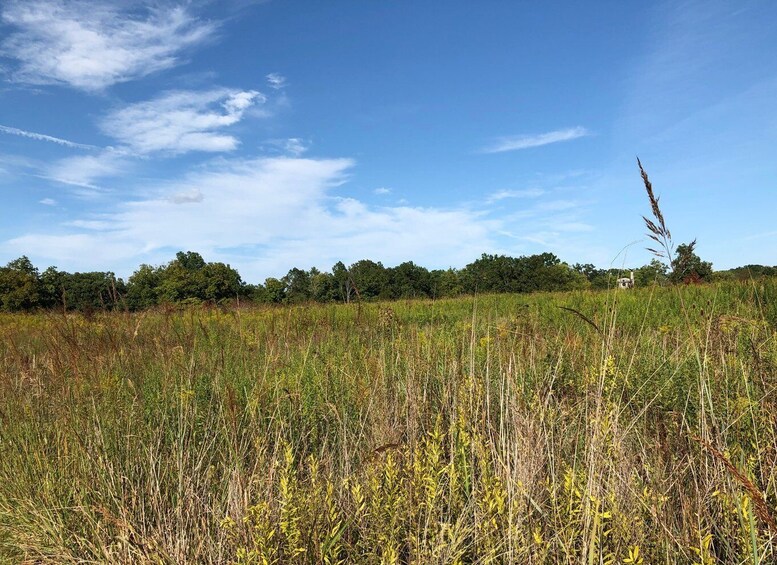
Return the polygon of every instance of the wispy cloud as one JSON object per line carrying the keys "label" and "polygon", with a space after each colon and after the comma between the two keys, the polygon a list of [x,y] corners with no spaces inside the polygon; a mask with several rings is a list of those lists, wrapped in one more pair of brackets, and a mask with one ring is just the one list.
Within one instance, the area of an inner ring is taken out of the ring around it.
{"label": "wispy cloud", "polygon": [[184,204],[199,203],[204,200],[204,196],[200,189],[194,187],[193,189],[185,190],[175,193],[170,197],[170,201],[175,204]]}
{"label": "wispy cloud", "polygon": [[583,205],[582,201],[565,199],[554,199],[540,204],[536,207],[540,210],[544,211],[555,212],[575,209]]}
{"label": "wispy cloud", "polygon": [[51,198],[44,198],[39,201],[40,204],[47,206],[55,206],[57,205],[57,201]]}
{"label": "wispy cloud", "polygon": [[577,127],[559,130],[533,135],[524,135],[503,137],[499,138],[493,143],[487,146],[480,151],[483,153],[497,153],[538,147],[550,144],[573,140],[579,138],[590,135],[590,133],[585,127]]}
{"label": "wispy cloud", "polygon": [[2,21],[16,29],[0,44],[0,54],[18,62],[11,75],[15,80],[30,84],[63,84],[86,91],[99,91],[117,83],[124,82],[172,67],[180,62],[180,53],[211,38],[217,27],[216,23],[199,21],[184,6],[159,3],[139,8],[131,3],[77,0],[9,0],[2,10]]}
{"label": "wispy cloud", "polygon": [[288,138],[283,145],[284,150],[289,154],[293,156],[300,156],[308,150],[308,144],[303,140],[299,138]]}
{"label": "wispy cloud", "polygon": [[62,233],[62,230],[57,230],[53,233],[29,235],[24,235],[6,242],[0,246],[0,250],[13,250],[12,254],[25,249],[29,251],[17,253],[51,259],[58,265],[67,265],[66,269],[75,270],[105,270],[107,265],[115,264],[116,258],[132,256],[138,252],[137,248],[129,242],[119,241],[115,239],[101,238],[101,234],[95,233],[93,229],[86,233]]}
{"label": "wispy cloud", "polygon": [[252,90],[215,89],[207,91],[172,91],[152,100],[133,104],[112,112],[100,124],[102,131],[138,153],[145,154],[160,151],[183,153],[190,151],[220,152],[234,150],[239,141],[233,136],[217,132],[221,129],[239,122],[249,108],[265,102],[265,97],[259,92]]}
{"label": "wispy cloud", "polygon": [[[338,260],[349,262],[368,257],[391,264],[411,259],[429,267],[461,265],[496,245],[490,240],[495,221],[471,210],[400,206],[375,208],[357,200],[337,196],[336,189],[346,180],[354,163],[349,159],[308,159],[283,157],[272,158],[220,160],[177,181],[150,187],[147,198],[121,204],[112,211],[94,216],[85,215],[72,224],[18,237],[0,246],[13,254],[21,250],[33,257],[49,258],[66,268],[111,268],[120,273],[127,265],[168,260],[171,249],[196,249],[212,260],[224,260],[236,265],[247,280],[259,280],[269,275],[283,275],[291,266],[312,266],[328,268]],[[114,255],[108,256],[103,249],[110,249]]]}
{"label": "wispy cloud", "polygon": [[56,161],[44,169],[41,176],[60,183],[81,188],[87,190],[78,192],[83,196],[90,196],[105,189],[96,183],[101,179],[109,178],[127,172],[131,165],[123,152],[110,149],[106,149],[95,155],[86,155],[70,157]]}
{"label": "wispy cloud", "polygon": [[109,221],[101,220],[74,220],[76,221],[68,222],[66,225],[84,229],[88,230],[101,231],[106,230],[111,228],[111,224]]}
{"label": "wispy cloud", "polygon": [[558,231],[563,232],[574,232],[574,233],[595,231],[595,229],[593,225],[584,222],[570,221],[565,222],[561,221],[552,226]]}
{"label": "wispy cloud", "polygon": [[392,192],[390,188],[382,187],[380,187],[373,190],[373,193],[377,195],[386,195],[391,193]]}
{"label": "wispy cloud", "polygon": [[492,203],[507,199],[524,198],[536,198],[541,196],[546,193],[544,190],[537,188],[529,188],[531,189],[511,190],[501,190],[493,193],[486,198],[486,203]]}
{"label": "wispy cloud", "polygon": [[94,145],[83,144],[56,137],[2,125],[0,125],[0,132],[23,137],[40,141],[44,141],[53,143],[72,148],[83,149],[96,149]]}
{"label": "wispy cloud", "polygon": [[777,236],[777,230],[771,230],[769,231],[763,232],[746,236],[741,238],[742,241],[748,241],[765,238],[769,238]]}
{"label": "wispy cloud", "polygon": [[310,147],[310,141],[296,137],[288,138],[270,139],[265,141],[261,148],[270,155],[281,154],[286,156],[299,157],[308,151]]}
{"label": "wispy cloud", "polygon": [[282,75],[278,73],[270,73],[265,77],[270,87],[274,89],[279,90],[285,87],[287,83],[287,79]]}
{"label": "wispy cloud", "polygon": [[41,162],[33,158],[24,156],[0,153],[0,171],[4,174],[13,177],[20,174],[29,174],[41,168],[42,164]]}

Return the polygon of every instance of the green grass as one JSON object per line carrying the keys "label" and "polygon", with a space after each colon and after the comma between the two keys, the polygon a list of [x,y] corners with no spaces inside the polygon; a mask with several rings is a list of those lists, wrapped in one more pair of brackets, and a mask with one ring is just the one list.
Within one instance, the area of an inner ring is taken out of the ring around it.
{"label": "green grass", "polygon": [[631,563],[769,563],[775,561],[773,518],[777,504],[777,395],[777,281],[615,292],[484,296],[451,300],[228,310],[213,309],[65,317],[55,314],[0,316],[0,562],[61,563],[296,563]]}

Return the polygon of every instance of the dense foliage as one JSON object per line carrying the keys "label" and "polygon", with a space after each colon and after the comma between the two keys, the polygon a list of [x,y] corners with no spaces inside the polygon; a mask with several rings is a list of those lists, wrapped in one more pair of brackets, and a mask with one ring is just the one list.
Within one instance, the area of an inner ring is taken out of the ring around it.
{"label": "dense foliage", "polygon": [[27,311],[56,308],[85,311],[124,309],[136,311],[163,304],[219,303],[235,300],[261,303],[348,302],[352,301],[415,298],[443,298],[476,293],[529,292],[612,288],[617,278],[633,273],[637,287],[659,284],[708,282],[714,279],[737,279],[776,275],[777,268],[753,265],[713,274],[712,265],[696,256],[692,243],[679,245],[671,268],[655,259],[650,264],[637,268],[601,269],[591,264],[568,265],[551,253],[517,257],[485,254],[462,269],[430,270],[409,261],[391,268],[370,260],[361,260],[347,267],[340,261],[328,272],[293,268],[281,279],[269,278],[262,284],[246,284],[235,269],[223,263],[208,263],[196,252],[179,252],[174,260],[162,266],[141,265],[126,282],[109,272],[67,273],[51,267],[40,273],[25,256],[0,267],[0,311]]}

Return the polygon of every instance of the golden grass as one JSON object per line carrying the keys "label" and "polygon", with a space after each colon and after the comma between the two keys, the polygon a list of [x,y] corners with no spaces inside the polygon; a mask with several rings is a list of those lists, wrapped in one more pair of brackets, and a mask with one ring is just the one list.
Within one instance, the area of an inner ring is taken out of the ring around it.
{"label": "golden grass", "polygon": [[71,563],[769,563],[775,560],[773,517],[777,502],[776,365],[777,281],[620,292],[485,296],[453,300],[251,309],[161,311],[135,315],[0,315],[0,562]]}

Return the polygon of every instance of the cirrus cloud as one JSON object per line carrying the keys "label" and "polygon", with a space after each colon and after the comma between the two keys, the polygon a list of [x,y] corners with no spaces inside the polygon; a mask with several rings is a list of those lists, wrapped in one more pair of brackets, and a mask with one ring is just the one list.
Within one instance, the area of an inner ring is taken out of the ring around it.
{"label": "cirrus cloud", "polygon": [[44,167],[39,176],[52,180],[59,183],[81,188],[75,193],[81,196],[89,197],[103,190],[97,183],[103,180],[112,178],[130,171],[131,164],[123,151],[108,148],[93,155],[86,155],[74,156],[60,159]]}
{"label": "cirrus cloud", "polygon": [[142,154],[164,151],[176,154],[192,151],[219,152],[235,150],[239,142],[234,136],[217,132],[221,129],[239,122],[250,107],[266,102],[266,98],[259,91],[218,88],[206,91],[170,91],[154,99],[129,105],[114,111],[104,118],[100,125],[102,131],[135,152]]}
{"label": "cirrus cloud", "polygon": [[96,149],[96,147],[92,145],[84,144],[48,135],[7,126],[0,125],[0,132],[35,140],[48,142],[71,148],[82,149]]}
{"label": "cirrus cloud", "polygon": [[278,73],[270,73],[265,77],[269,84],[273,89],[280,90],[284,88],[287,83],[287,79],[282,75]]}
{"label": "cirrus cloud", "polygon": [[0,45],[0,54],[15,60],[17,64],[11,75],[17,81],[30,84],[61,84],[91,92],[100,91],[114,84],[129,81],[177,65],[184,51],[211,38],[217,27],[216,23],[200,21],[189,13],[183,5],[143,4],[138,5],[76,0],[10,0],[1,11],[2,21],[15,29]]}
{"label": "cirrus cloud", "polygon": [[483,153],[497,153],[531,148],[538,147],[550,144],[567,141],[590,135],[590,133],[585,127],[577,127],[552,131],[540,134],[511,136],[499,138],[493,143],[480,151]]}

